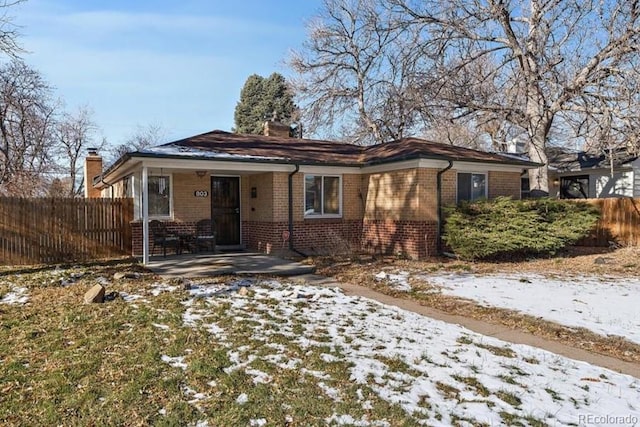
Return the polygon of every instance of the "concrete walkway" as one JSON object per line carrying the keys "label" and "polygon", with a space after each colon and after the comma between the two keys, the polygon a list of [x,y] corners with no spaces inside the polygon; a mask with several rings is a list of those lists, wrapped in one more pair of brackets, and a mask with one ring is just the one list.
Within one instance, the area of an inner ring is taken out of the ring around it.
{"label": "concrete walkway", "polygon": [[507,327],[457,315],[452,315],[437,309],[421,305],[413,301],[397,298],[375,291],[363,286],[341,283],[326,277],[312,274],[297,276],[295,280],[313,285],[337,287],[341,288],[347,295],[362,296],[388,305],[392,305],[409,311],[452,324],[457,324],[475,332],[516,344],[523,344],[539,348],[573,359],[582,361],[636,377],[640,379],[640,365],[634,363],[623,361],[613,357],[593,353],[557,342],[545,339],[522,331],[511,329]]}
{"label": "concrete walkway", "polygon": [[315,272],[315,266],[303,264],[259,253],[238,252],[234,253],[210,254],[186,254],[163,257],[153,257],[147,267],[155,273],[165,277],[199,277],[231,274],[244,275],[253,275],[260,274],[278,276],[292,276],[308,274]]}

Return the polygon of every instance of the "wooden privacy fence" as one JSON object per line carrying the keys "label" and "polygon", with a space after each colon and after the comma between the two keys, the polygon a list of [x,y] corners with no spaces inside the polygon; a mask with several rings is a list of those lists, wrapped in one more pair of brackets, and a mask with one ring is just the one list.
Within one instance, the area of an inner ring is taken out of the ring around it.
{"label": "wooden privacy fence", "polygon": [[0,262],[5,265],[16,264],[54,263],[74,261],[83,261],[131,254],[132,241],[130,223],[133,219],[133,198],[107,199],[57,198],[22,198],[0,197]]}
{"label": "wooden privacy fence", "polygon": [[590,199],[586,201],[600,208],[601,216],[595,229],[590,236],[580,241],[578,244],[588,246],[609,246],[613,244],[624,246],[636,246],[640,245],[640,199],[628,198],[608,198],[604,199]]}

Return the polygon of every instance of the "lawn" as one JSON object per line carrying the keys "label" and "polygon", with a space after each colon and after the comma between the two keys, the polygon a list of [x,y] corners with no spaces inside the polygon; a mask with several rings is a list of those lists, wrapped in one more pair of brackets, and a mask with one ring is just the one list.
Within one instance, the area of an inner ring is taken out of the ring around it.
{"label": "lawn", "polygon": [[[200,426],[327,425],[387,426],[424,425],[576,425],[595,416],[607,414],[640,417],[640,380],[530,347],[513,345],[363,298],[347,296],[337,289],[295,284],[280,280],[228,277],[186,281],[164,281],[132,265],[114,265],[48,270],[0,275],[0,423],[7,425],[196,425]],[[82,305],[83,292],[98,282],[106,285],[108,302],[98,305]],[[131,272],[128,278],[114,279],[114,272]]]}

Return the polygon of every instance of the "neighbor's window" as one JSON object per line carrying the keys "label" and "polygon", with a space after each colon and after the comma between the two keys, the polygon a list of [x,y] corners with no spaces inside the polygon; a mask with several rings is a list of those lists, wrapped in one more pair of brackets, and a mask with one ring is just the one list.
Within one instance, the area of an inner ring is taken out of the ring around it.
{"label": "neighbor's window", "polygon": [[305,216],[341,216],[341,180],[340,176],[305,175]]}
{"label": "neighbor's window", "polygon": [[584,199],[588,198],[589,190],[589,175],[581,175],[579,176],[571,176],[561,177],[560,182],[560,198],[565,199]]}
{"label": "neighbor's window", "polygon": [[457,178],[457,201],[471,201],[486,197],[487,195],[486,174],[482,173],[458,173]]}
{"label": "neighbor's window", "polygon": [[171,208],[171,181],[170,176],[148,176],[148,187],[149,203],[148,210],[149,216],[162,217],[170,216]]}
{"label": "neighbor's window", "polygon": [[530,181],[528,176],[522,176],[521,179],[521,199],[531,198],[530,197]]}

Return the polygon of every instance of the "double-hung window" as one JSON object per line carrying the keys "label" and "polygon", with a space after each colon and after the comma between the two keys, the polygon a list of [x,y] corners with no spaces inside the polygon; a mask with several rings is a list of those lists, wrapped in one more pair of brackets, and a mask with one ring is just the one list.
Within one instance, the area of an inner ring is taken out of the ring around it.
{"label": "double-hung window", "polygon": [[148,207],[148,212],[150,217],[170,217],[172,204],[171,177],[172,176],[166,175],[154,176],[148,176],[148,196],[149,200]]}
{"label": "double-hung window", "polygon": [[305,217],[340,217],[342,213],[341,177],[328,175],[305,175]]}
{"label": "double-hung window", "polygon": [[457,173],[457,201],[471,201],[487,197],[487,179],[485,173]]}

